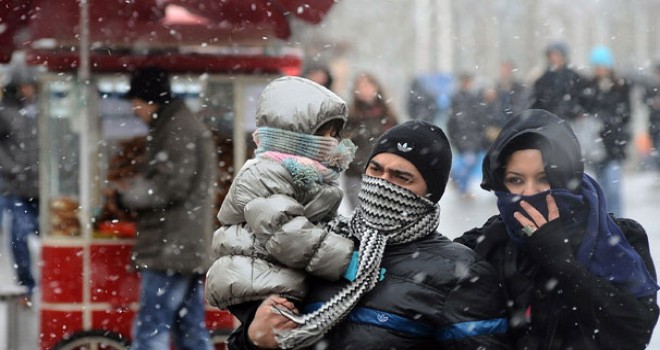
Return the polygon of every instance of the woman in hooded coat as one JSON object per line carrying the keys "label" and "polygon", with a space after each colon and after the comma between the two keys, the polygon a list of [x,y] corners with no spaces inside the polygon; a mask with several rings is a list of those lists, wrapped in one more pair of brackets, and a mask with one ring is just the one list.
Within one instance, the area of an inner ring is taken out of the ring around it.
{"label": "woman in hooded coat", "polygon": [[474,249],[494,266],[505,289],[509,316],[509,334],[516,349],[643,349],[647,346],[658,317],[656,272],[650,255],[647,235],[640,224],[630,219],[617,218],[608,213],[602,190],[598,183],[585,173],[578,141],[568,124],[553,114],[543,110],[527,110],[508,121],[484,159],[482,188],[495,192],[500,213],[488,220],[484,226],[467,232],[455,240]]}

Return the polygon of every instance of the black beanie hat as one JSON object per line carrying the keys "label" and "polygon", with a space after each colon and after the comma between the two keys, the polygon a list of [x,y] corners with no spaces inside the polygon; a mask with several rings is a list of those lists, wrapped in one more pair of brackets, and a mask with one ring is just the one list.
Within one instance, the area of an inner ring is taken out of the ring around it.
{"label": "black beanie hat", "polygon": [[126,98],[131,99],[136,98],[144,100],[146,102],[152,102],[156,104],[162,105],[171,101],[173,97],[172,96],[169,80],[169,77],[166,71],[158,67],[151,66],[138,69],[133,74],[130,81],[130,89],[126,95]]}
{"label": "black beanie hat", "polygon": [[443,195],[448,180],[451,167],[452,155],[449,142],[445,134],[440,127],[425,121],[417,120],[406,122],[387,131],[378,139],[370,156],[369,161],[376,155],[382,153],[391,153],[402,157],[411,162],[417,169],[425,180],[429,192],[428,197],[432,202],[437,203]]}

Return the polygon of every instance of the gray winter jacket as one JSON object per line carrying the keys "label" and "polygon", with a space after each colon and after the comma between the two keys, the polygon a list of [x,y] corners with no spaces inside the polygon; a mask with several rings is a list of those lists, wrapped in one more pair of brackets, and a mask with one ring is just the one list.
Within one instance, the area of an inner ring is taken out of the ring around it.
{"label": "gray winter jacket", "polygon": [[[262,299],[271,294],[279,294],[292,299],[300,300],[306,295],[307,287],[305,281],[308,274],[331,280],[339,279],[346,269],[353,250],[353,243],[350,239],[326,231],[320,222],[334,216],[342,198],[342,193],[337,184],[316,184],[307,190],[296,186],[290,173],[277,161],[266,158],[253,158],[246,163],[235,178],[218,214],[218,218],[223,225],[215,232],[213,240],[213,252],[216,260],[207,273],[206,294],[208,303],[222,309],[245,302]],[[340,118],[346,121],[346,105],[341,99],[328,90],[314,84],[310,94],[310,82],[293,77],[284,77],[273,82],[265,89],[260,98],[257,114],[257,127],[266,126],[302,133],[311,134],[320,126],[329,120]]]}
{"label": "gray winter jacket", "polygon": [[146,161],[138,176],[131,182],[130,188],[122,192],[122,203],[127,207],[137,211],[137,238],[134,248],[133,256],[138,268],[165,272],[187,274],[204,274],[210,263],[210,246],[212,234],[215,171],[216,167],[214,146],[210,132],[203,123],[195,118],[182,101],[176,99],[159,110],[158,117],[150,125],[150,132],[147,140]]}
{"label": "gray winter jacket", "polygon": [[0,107],[0,186],[2,193],[28,198],[39,198],[38,133],[38,120],[36,110],[36,105],[23,105],[18,101],[14,101],[6,96]]}

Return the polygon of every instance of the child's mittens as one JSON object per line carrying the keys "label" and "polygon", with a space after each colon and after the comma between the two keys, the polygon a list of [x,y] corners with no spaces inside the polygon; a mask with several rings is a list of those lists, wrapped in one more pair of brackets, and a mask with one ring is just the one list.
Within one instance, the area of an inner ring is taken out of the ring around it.
{"label": "child's mittens", "polygon": [[359,252],[355,250],[352,254],[351,259],[343,276],[346,280],[353,282],[356,278],[358,270],[359,256]]}

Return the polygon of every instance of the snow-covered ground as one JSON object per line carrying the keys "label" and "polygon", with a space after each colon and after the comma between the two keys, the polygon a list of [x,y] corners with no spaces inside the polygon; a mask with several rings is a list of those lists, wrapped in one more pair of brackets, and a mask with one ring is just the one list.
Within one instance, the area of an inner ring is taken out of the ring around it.
{"label": "snow-covered ground", "polygon": [[[632,172],[626,174],[624,179],[625,207],[625,216],[635,219],[645,227],[649,236],[650,245],[656,266],[660,266],[660,190],[660,178],[651,172]],[[470,199],[461,198],[455,190],[450,186],[440,203],[441,207],[441,231],[451,238],[455,237],[468,229],[483,224],[485,220],[496,212],[494,197],[491,193],[479,190],[475,182],[474,187],[474,198]],[[0,350],[33,350],[38,349],[38,301],[31,310],[21,309],[17,314],[18,322],[17,349],[6,349],[5,344],[6,340],[5,327],[6,323],[5,306],[0,304]],[[10,262],[10,253],[8,249],[7,235],[0,232],[0,285],[14,283]],[[656,333],[648,349],[660,349],[660,329],[656,329]],[[34,241],[34,248],[38,251],[38,242]],[[342,206],[342,210],[346,211],[346,206]]]}

